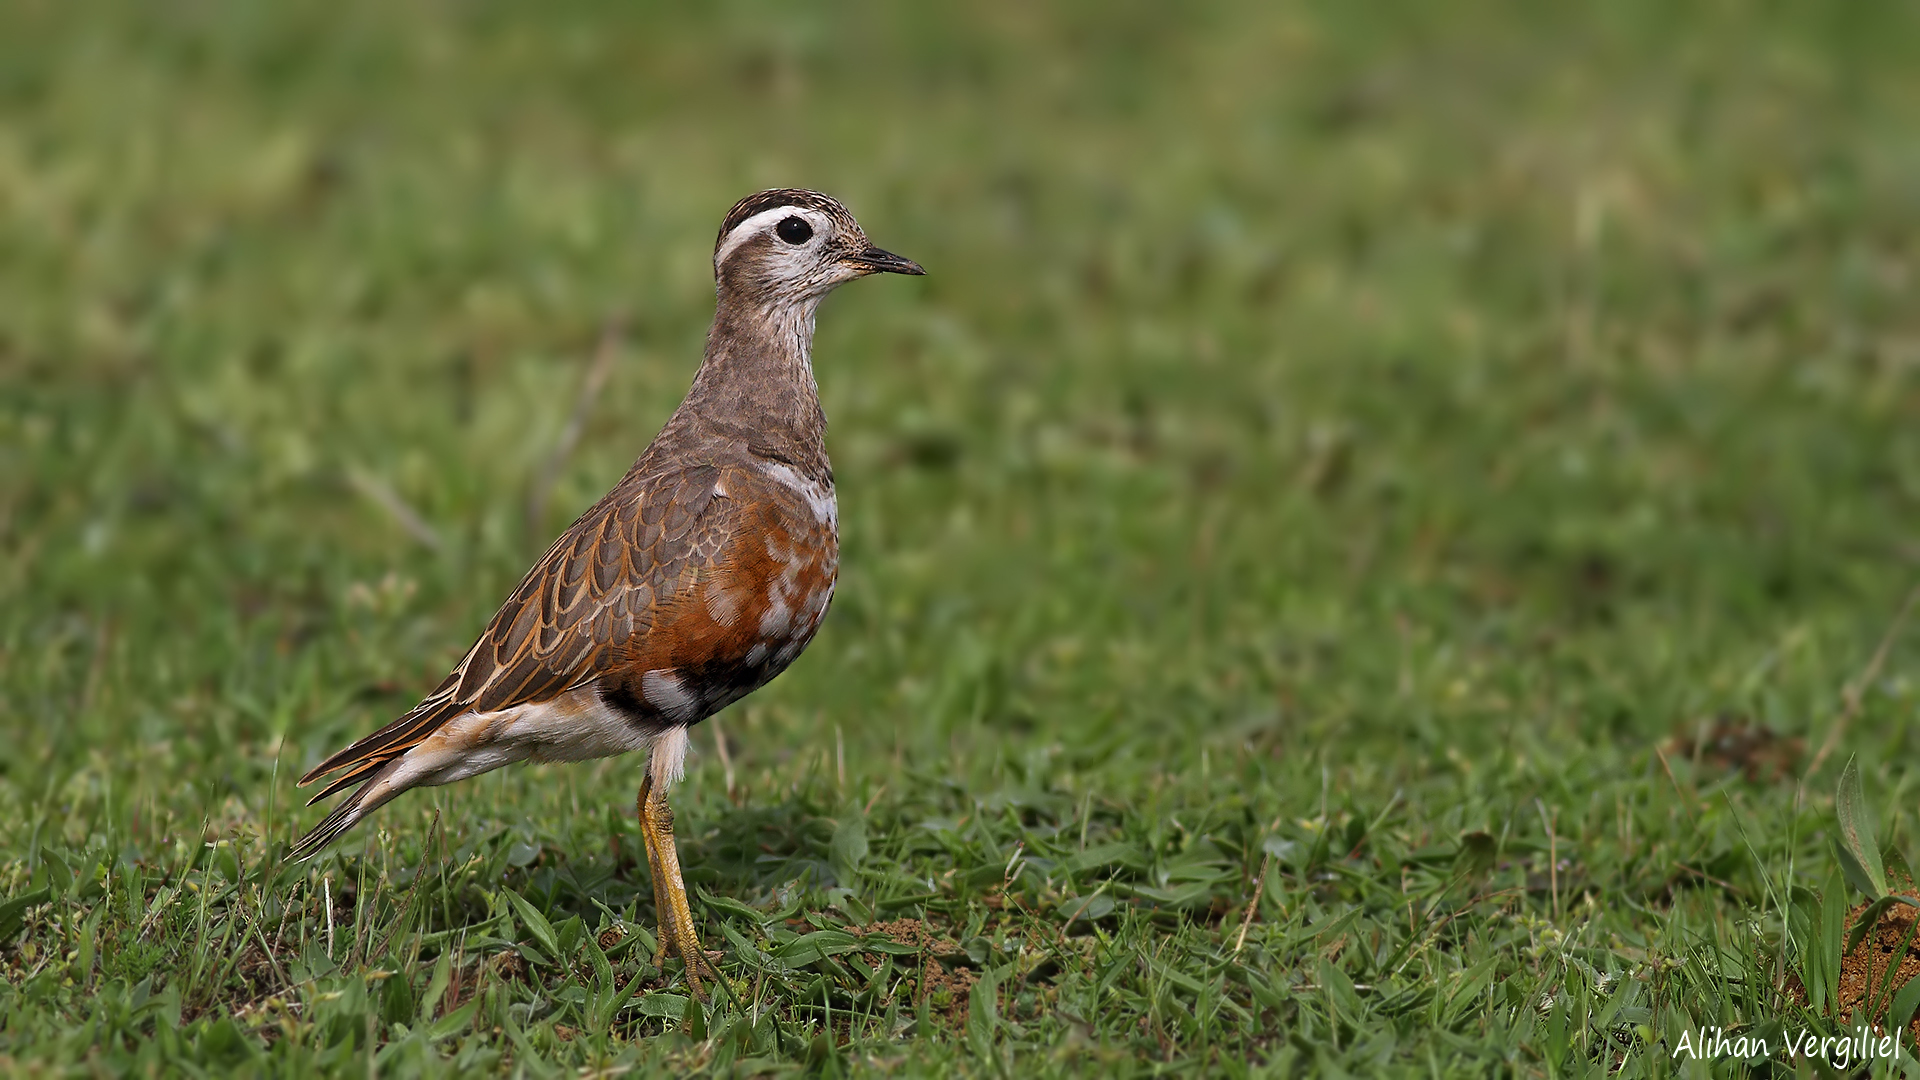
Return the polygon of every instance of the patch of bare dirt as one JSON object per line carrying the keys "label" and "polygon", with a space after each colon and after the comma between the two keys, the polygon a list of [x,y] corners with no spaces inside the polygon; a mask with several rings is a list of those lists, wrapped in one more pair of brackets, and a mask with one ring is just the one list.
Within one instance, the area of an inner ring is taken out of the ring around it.
{"label": "patch of bare dirt", "polygon": [[952,953],[960,951],[958,945],[950,939],[941,937],[919,919],[908,918],[888,921],[878,921],[866,926],[849,926],[848,931],[858,936],[882,936],[895,943],[943,953]]}
{"label": "patch of bare dirt", "polygon": [[[1920,909],[1897,903],[1882,913],[1872,930],[1842,958],[1836,1015],[1849,1023],[1867,1023],[1881,1031],[1892,997],[1910,980],[1920,975],[1920,932],[1889,979],[1887,967],[1920,916]],[[1797,974],[1788,977],[1786,992],[1802,1005],[1808,1003],[1804,986]],[[1864,902],[1850,909],[1845,919],[1845,937],[1849,937],[1868,905]],[[1920,1015],[1916,1015],[1905,1030],[1912,1046],[1920,1047]],[[1920,893],[1909,892],[1901,894],[1920,899]],[[1874,1015],[1865,1015],[1870,1000]]]}
{"label": "patch of bare dirt", "polygon": [[496,954],[487,963],[495,976],[503,980],[525,980],[529,974],[529,968],[523,957],[515,950],[509,949]]}
{"label": "patch of bare dirt", "polygon": [[[941,935],[919,919],[906,918],[888,921],[878,921],[866,926],[849,926],[848,931],[858,936],[881,936],[892,942],[916,948],[920,952],[913,990],[915,1004],[925,1001],[931,1011],[952,1028],[964,1027],[968,1016],[971,989],[979,978],[957,942]],[[879,966],[880,955],[868,953],[862,957],[870,966]],[[912,958],[895,956],[897,967],[912,962]]]}
{"label": "patch of bare dirt", "polygon": [[1803,738],[1783,736],[1747,717],[1722,714],[1704,731],[1680,732],[1670,739],[1666,748],[1669,755],[1698,761],[1724,772],[1740,771],[1749,782],[1777,782],[1797,775],[1805,750]]}

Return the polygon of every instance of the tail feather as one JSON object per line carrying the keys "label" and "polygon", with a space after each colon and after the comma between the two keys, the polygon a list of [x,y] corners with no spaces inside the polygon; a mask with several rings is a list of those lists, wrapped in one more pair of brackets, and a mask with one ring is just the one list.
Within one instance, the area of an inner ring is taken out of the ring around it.
{"label": "tail feather", "polygon": [[387,760],[382,758],[363,761],[348,771],[330,781],[323,789],[309,799],[306,805],[311,806],[328,798],[338,792],[368,779],[370,775],[386,764]]}
{"label": "tail feather", "polygon": [[399,794],[399,789],[388,788],[376,793],[373,788],[415,746],[461,710],[443,685],[440,691],[386,726],[335,753],[302,777],[298,784],[303,787],[335,772],[340,772],[306,803],[310,806],[354,785],[361,785],[293,846],[292,857],[302,860],[310,858],[337,837],[352,828],[364,816]]}
{"label": "tail feather", "polygon": [[377,772],[355,792],[340,803],[317,825],[296,842],[290,852],[290,857],[297,861],[305,861],[313,857],[334,840],[349,830],[371,811],[391,798],[396,792],[388,792],[385,798],[372,798],[372,790],[381,777]]}
{"label": "tail feather", "polygon": [[[399,756],[435,731],[448,719],[465,710],[447,694],[437,694],[430,697],[386,726],[340,750],[313,768],[299,780],[298,786],[305,786],[333,772],[352,767],[351,775],[361,775],[370,764],[377,765]],[[345,786],[336,781],[312,801],[321,799]]]}
{"label": "tail feather", "polygon": [[389,785],[376,792],[376,787],[405,757],[408,752],[463,709],[444,691],[429,698],[383,728],[337,752],[302,777],[298,786],[304,786],[337,772],[308,802],[310,806],[357,784],[360,788],[346,798],[294,845],[291,856],[302,861],[312,857],[333,840],[353,827],[359,820],[401,792]]}

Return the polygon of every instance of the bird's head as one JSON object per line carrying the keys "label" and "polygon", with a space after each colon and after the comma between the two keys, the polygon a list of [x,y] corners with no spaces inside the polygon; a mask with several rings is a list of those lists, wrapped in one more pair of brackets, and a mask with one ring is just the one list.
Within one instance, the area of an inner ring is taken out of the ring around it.
{"label": "bird's head", "polygon": [[758,306],[799,306],[808,308],[842,282],[876,273],[925,274],[917,263],[874,246],[849,211],[838,201],[822,193],[801,189],[772,189],[753,194],[737,202],[723,220],[715,245],[714,264],[718,290]]}

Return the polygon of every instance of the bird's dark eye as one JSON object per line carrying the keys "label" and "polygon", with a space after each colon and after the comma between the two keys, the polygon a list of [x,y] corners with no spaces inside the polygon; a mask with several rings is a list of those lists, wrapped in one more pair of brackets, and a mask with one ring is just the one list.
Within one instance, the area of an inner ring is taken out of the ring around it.
{"label": "bird's dark eye", "polygon": [[804,220],[796,216],[783,219],[776,227],[776,232],[780,239],[789,244],[798,245],[806,242],[813,236],[813,228]]}

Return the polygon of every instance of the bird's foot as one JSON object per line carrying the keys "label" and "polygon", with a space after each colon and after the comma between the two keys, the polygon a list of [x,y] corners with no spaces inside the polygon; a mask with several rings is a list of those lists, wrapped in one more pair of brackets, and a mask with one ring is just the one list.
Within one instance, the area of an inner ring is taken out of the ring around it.
{"label": "bird's foot", "polygon": [[700,982],[701,976],[717,977],[700,945],[691,914],[672,829],[672,814],[662,791],[654,785],[650,773],[642,786],[637,802],[637,814],[647,849],[659,919],[658,950],[654,966],[664,968],[663,961],[670,955],[683,962],[688,985],[697,1000],[705,1001],[705,994]]}
{"label": "bird's foot", "polygon": [[701,950],[696,938],[691,947],[683,947],[675,937],[676,932],[663,921],[659,928],[659,947],[654,959],[654,966],[664,972],[669,958],[680,961],[689,987],[695,997],[704,1002],[707,998],[701,980],[714,980],[720,978],[715,965],[721,956],[721,952]]}

